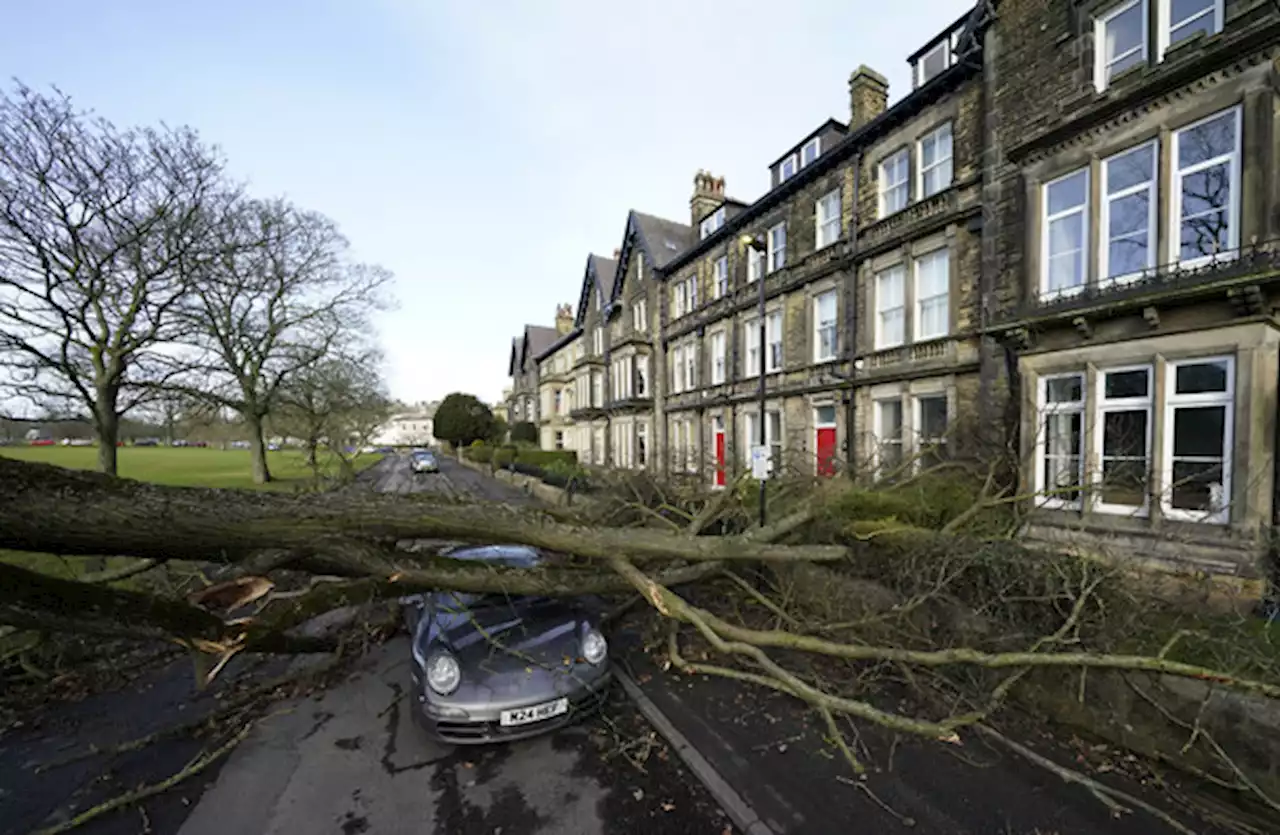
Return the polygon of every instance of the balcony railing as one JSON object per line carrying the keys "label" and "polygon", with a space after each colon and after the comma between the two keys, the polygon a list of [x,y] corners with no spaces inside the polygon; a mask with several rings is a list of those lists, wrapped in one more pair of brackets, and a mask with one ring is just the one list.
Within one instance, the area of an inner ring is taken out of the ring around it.
{"label": "balcony railing", "polygon": [[1132,276],[1089,283],[1079,287],[1038,294],[1027,301],[1022,314],[1032,316],[1071,312],[1095,306],[1150,300],[1154,296],[1259,280],[1273,280],[1280,276],[1280,240],[1273,239],[1234,250],[1227,250],[1195,261],[1191,265],[1181,262],[1160,265]]}

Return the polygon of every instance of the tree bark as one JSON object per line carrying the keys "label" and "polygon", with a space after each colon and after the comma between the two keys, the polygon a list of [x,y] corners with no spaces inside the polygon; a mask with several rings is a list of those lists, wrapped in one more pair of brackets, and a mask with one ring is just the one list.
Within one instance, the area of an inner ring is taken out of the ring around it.
{"label": "tree bark", "polygon": [[108,386],[102,386],[97,390],[96,399],[95,428],[98,442],[97,458],[99,471],[110,476],[116,476],[118,472],[118,459],[119,417],[117,413],[118,394]]}
{"label": "tree bark", "polygon": [[249,433],[249,440],[252,462],[253,482],[260,485],[269,483],[272,479],[266,455],[266,446],[264,436],[263,417],[253,408],[245,410],[244,415],[245,425]]}
{"label": "tree bark", "polygon": [[396,562],[407,556],[394,550],[396,540],[424,539],[484,543],[503,542],[523,543],[553,552],[602,559],[621,554],[640,561],[840,560],[849,554],[843,546],[777,545],[758,533],[739,537],[691,537],[656,529],[589,528],[558,522],[535,509],[451,503],[419,494],[403,495],[367,493],[300,495],[160,486],[0,457],[0,548],[67,555],[129,555],[160,560],[179,559],[242,562],[264,551],[286,551],[328,573],[367,576],[396,571]]}

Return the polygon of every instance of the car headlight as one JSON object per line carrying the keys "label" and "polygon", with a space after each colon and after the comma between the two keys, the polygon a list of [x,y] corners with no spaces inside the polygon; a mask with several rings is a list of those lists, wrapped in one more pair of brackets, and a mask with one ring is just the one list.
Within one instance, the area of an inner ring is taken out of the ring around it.
{"label": "car headlight", "polygon": [[443,651],[439,651],[429,656],[426,666],[426,677],[428,685],[432,690],[441,695],[447,695],[456,690],[460,682],[460,667],[455,657],[450,653]]}
{"label": "car headlight", "polygon": [[597,629],[591,628],[584,634],[582,641],[582,650],[584,658],[591,664],[599,664],[604,661],[607,654],[607,643],[603,635]]}

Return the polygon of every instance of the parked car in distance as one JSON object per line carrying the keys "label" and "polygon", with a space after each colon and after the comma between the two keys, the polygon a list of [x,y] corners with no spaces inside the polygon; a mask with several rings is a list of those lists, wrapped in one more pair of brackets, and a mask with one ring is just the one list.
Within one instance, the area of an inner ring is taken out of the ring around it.
{"label": "parked car in distance", "polygon": [[[411,638],[411,708],[415,721],[437,740],[452,744],[476,744],[515,740],[550,731],[570,723],[600,706],[612,677],[607,644],[588,600],[441,591],[400,599]],[[444,553],[450,557],[507,566],[534,567],[546,559],[539,550],[521,545],[462,546]]]}
{"label": "parked car in distance", "polygon": [[410,465],[412,472],[417,473],[435,473],[439,472],[439,463],[434,453],[426,450],[416,450],[411,454]]}

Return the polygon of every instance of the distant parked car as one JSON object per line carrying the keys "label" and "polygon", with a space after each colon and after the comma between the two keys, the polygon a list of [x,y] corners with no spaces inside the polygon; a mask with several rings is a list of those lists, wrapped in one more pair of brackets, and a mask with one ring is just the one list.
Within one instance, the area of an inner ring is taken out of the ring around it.
{"label": "distant parked car", "polygon": [[[544,597],[452,592],[434,592],[400,599],[411,638],[411,690],[409,706],[415,721],[434,737],[450,744],[486,743],[519,739],[556,729],[597,708],[612,677],[606,640],[585,600],[560,600]],[[466,546],[445,553],[452,558],[484,561],[496,565],[534,567],[543,561],[540,551],[523,545]]]}
{"label": "distant parked car", "polygon": [[29,442],[31,446],[51,446],[55,445],[55,441],[50,438],[33,439]]}
{"label": "distant parked car", "polygon": [[410,466],[413,473],[435,473],[439,472],[439,464],[433,452],[425,450],[417,450],[412,453],[410,461]]}
{"label": "distant parked car", "polygon": [[155,447],[160,445],[159,439],[153,438],[144,438],[140,439],[136,439],[133,444],[136,447]]}

